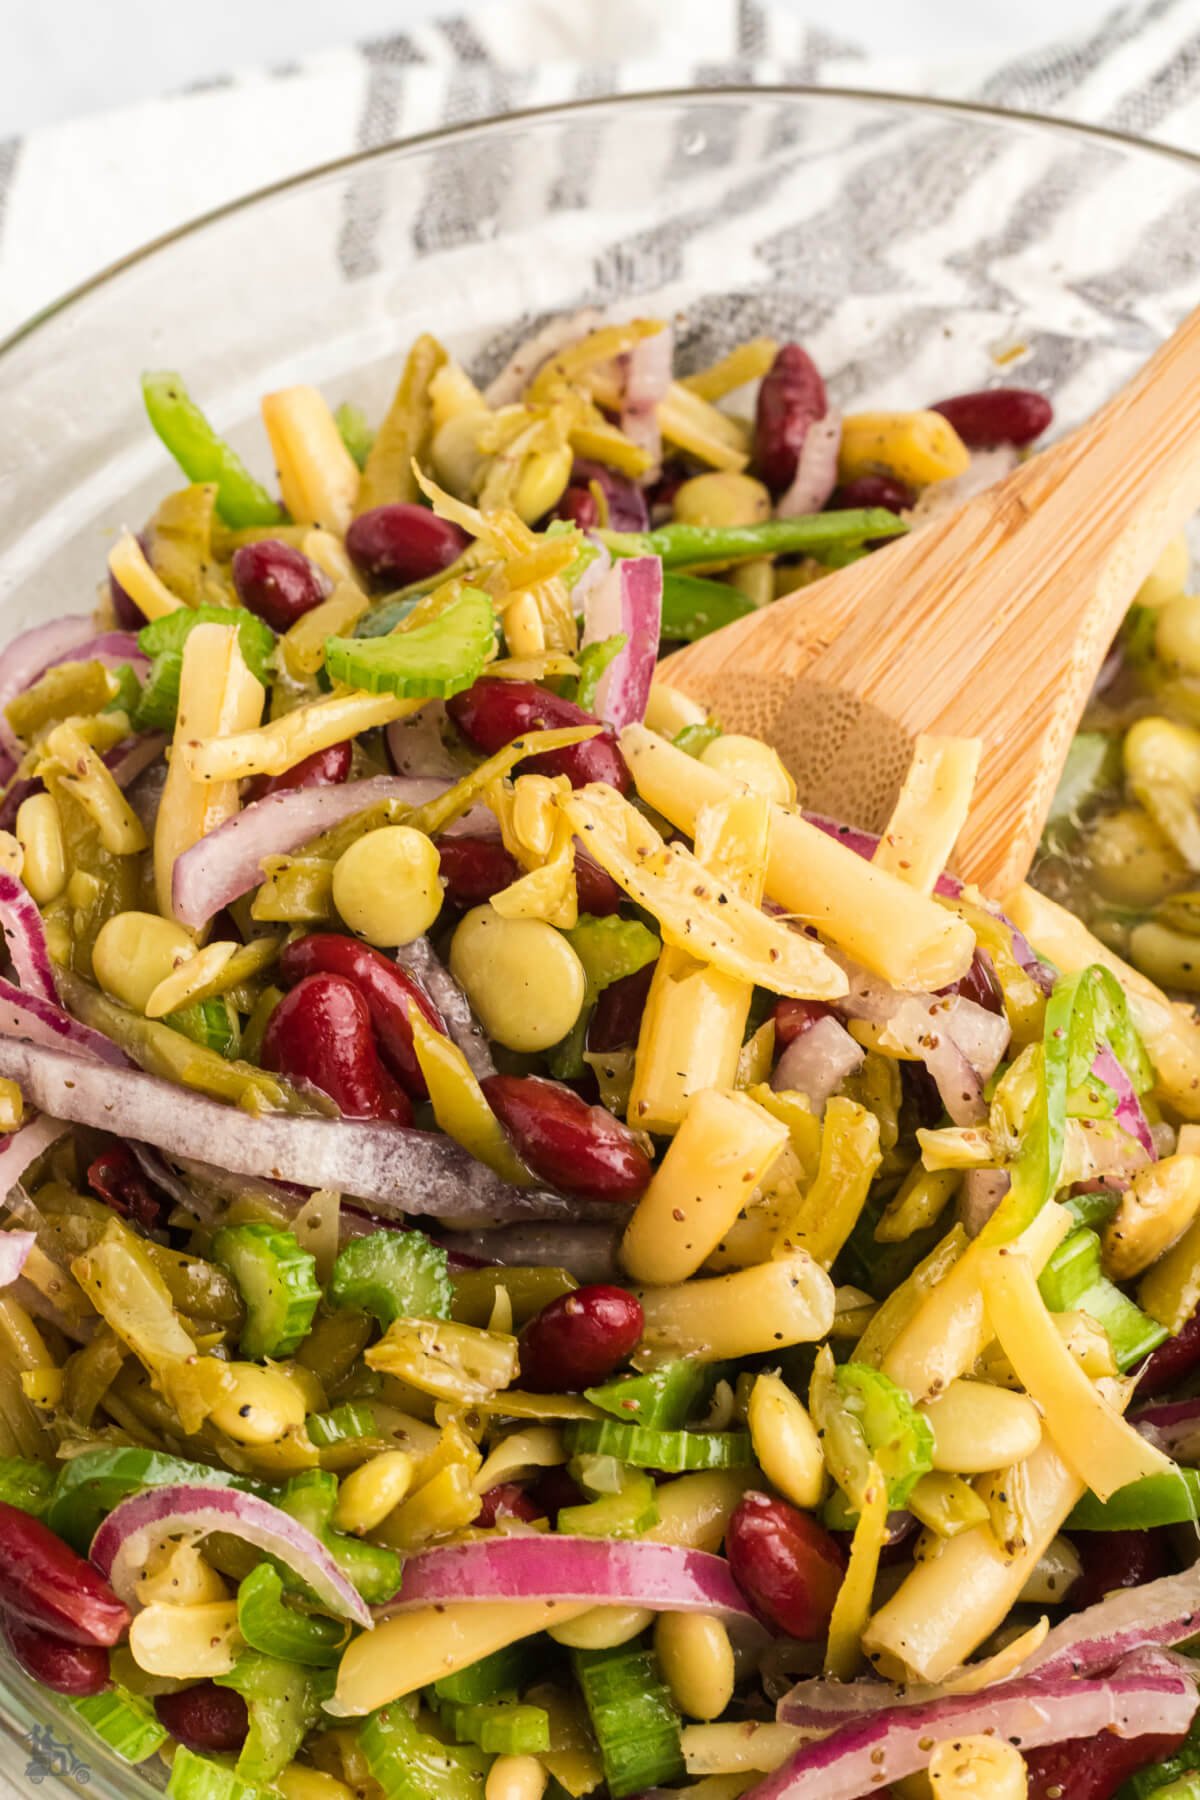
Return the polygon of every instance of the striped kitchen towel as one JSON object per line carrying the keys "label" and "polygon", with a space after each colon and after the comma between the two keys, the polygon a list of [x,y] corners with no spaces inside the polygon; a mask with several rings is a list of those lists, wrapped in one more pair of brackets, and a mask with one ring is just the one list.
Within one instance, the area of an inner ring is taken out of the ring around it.
{"label": "striped kitchen towel", "polygon": [[52,126],[0,144],[0,334],[130,250],[213,207],[305,168],[393,138],[518,108],[607,93],[736,83],[844,85],[970,99],[1081,119],[1200,152],[1200,6],[1196,0],[1140,0],[1107,13],[1087,34],[989,67],[975,60],[871,59],[858,47],[757,0],[605,0],[605,5],[563,6],[556,0],[498,0],[473,12],[276,68],[238,71],[201,89]]}

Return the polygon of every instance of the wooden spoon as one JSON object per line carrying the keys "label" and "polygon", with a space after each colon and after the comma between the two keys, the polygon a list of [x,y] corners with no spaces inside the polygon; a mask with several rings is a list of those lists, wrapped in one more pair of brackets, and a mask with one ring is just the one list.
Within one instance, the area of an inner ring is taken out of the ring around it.
{"label": "wooden spoon", "polygon": [[757,734],[775,747],[795,777],[803,805],[877,831],[887,822],[919,731],[981,738],[984,749],[970,817],[957,844],[958,872],[1000,895],[1023,879],[1034,854],[1067,752],[1100,665],[1130,602],[1167,542],[1200,507],[1200,314],[1197,309],[1132,380],[1086,424],[950,514],[674,654],[661,665],[661,679],[710,707],[727,730]]}

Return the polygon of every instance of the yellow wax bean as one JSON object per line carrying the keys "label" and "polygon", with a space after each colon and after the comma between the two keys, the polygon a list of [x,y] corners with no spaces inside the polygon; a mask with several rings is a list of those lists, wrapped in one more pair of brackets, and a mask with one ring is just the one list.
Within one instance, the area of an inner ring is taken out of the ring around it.
{"label": "yellow wax bean", "polygon": [[704,748],[700,760],[704,765],[718,770],[769,800],[785,806],[794,805],[796,798],[796,784],[776,752],[758,739],[738,734],[724,734]]}
{"label": "yellow wax bean", "polygon": [[887,1536],[888,1497],[886,1483],[877,1464],[872,1462],[864,1485],[862,1508],[855,1526],[847,1568],[837,1595],[830,1621],[825,1661],[826,1674],[841,1680],[850,1680],[862,1664],[861,1635],[866,1624],[878,1572],[880,1555]]}
{"label": "yellow wax bean", "polygon": [[751,1268],[710,1279],[690,1281],[678,1286],[643,1287],[636,1290],[645,1314],[644,1343],[649,1349],[711,1361],[768,1353],[797,1343],[815,1341],[826,1336],[832,1327],[835,1307],[834,1288],[828,1276],[807,1254],[800,1252]]}
{"label": "yellow wax bean", "polygon": [[151,567],[134,533],[126,531],[121,536],[108,556],[108,566],[111,574],[135,603],[149,622],[181,608],[185,603],[169,590]]}
{"label": "yellow wax bean", "polygon": [[1179,1154],[1163,1159],[1138,1172],[1102,1232],[1102,1251],[1105,1270],[1115,1281],[1125,1281],[1143,1272],[1181,1238],[1200,1211],[1200,1155]]}
{"label": "yellow wax bean", "polygon": [[982,749],[981,740],[919,734],[916,740],[913,757],[894,810],[873,857],[874,866],[887,870],[918,892],[932,894],[936,881],[945,868],[967,816]]}
{"label": "yellow wax bean", "polygon": [[672,739],[689,725],[706,723],[706,709],[688,696],[661,681],[654,681],[651,686],[645,716],[647,728],[668,739]]}
{"label": "yellow wax bean", "polygon": [[228,743],[258,723],[265,691],[243,661],[236,628],[204,623],[193,627],[184,647],[173,749],[155,826],[154,849],[155,894],[162,916],[173,919],[172,874],[177,858],[239,810],[236,768],[231,777],[202,786],[193,779],[188,760],[188,747],[207,737]]}
{"label": "yellow wax bean", "polygon": [[451,1602],[385,1619],[349,1644],[339,1667],[335,1711],[346,1716],[359,1716],[450,1674],[511,1643],[592,1610],[592,1602],[514,1601]]}
{"label": "yellow wax bean", "polygon": [[295,521],[315,525],[343,536],[352,519],[359,483],[359,471],[343,442],[332,413],[320,392],[311,386],[298,385],[264,396],[261,407],[263,420],[270,440],[285,506]]}
{"label": "yellow wax bean", "polygon": [[773,1722],[739,1722],[685,1726],[681,1735],[682,1747],[688,1774],[698,1776],[747,1775],[756,1772],[767,1773],[779,1767],[804,1742],[805,1734],[801,1728]]}
{"label": "yellow wax bean", "polygon": [[873,412],[845,415],[838,460],[839,479],[843,484],[873,472],[886,471],[908,485],[920,486],[964,474],[970,465],[970,455],[952,425],[941,414],[928,410],[908,412]]}
{"label": "yellow wax bean", "polygon": [[329,597],[302,616],[289,628],[280,641],[279,652],[288,671],[299,680],[314,675],[324,666],[326,641],[330,636],[353,635],[353,628],[370,607],[370,600],[354,580],[341,577]]}
{"label": "yellow wax bean", "polygon": [[[964,921],[855,854],[790,811],[774,805],[765,884],[767,894],[789,912],[805,919],[857,962],[898,986],[927,991],[948,985],[965,973],[974,951],[974,935]],[[679,829],[693,833],[700,808],[736,790],[733,781],[640,726],[629,726],[621,734],[621,746],[641,797]]]}
{"label": "yellow wax bean", "polygon": [[691,1096],[683,1122],[626,1227],[621,1250],[622,1260],[634,1278],[663,1285],[684,1281],[700,1267],[739,1214],[788,1139],[787,1128],[745,1095],[708,1089]]}

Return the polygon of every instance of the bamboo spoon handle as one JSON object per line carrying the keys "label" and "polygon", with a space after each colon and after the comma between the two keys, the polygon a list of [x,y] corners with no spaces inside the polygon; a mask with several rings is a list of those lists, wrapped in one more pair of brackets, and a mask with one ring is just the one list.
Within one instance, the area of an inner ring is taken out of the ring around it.
{"label": "bamboo spoon handle", "polygon": [[772,741],[796,776],[805,805],[879,828],[888,816],[919,730],[979,737],[985,746],[971,816],[959,842],[956,862],[966,876],[1000,893],[1014,886],[1028,870],[1068,747],[1102,659],[1138,587],[1168,540],[1200,506],[1200,310],[1196,311],[1095,418],[950,515],[674,655],[664,666],[664,679],[710,705],[728,729],[754,731]]}

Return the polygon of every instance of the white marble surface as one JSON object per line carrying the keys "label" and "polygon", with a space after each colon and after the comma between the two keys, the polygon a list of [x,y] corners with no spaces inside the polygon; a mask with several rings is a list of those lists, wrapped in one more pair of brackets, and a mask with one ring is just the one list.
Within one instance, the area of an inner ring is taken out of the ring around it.
{"label": "white marble surface", "polygon": [[[218,79],[234,67],[278,64],[297,56],[358,39],[386,34],[442,13],[468,10],[461,0],[315,0],[210,0],[197,7],[169,0],[58,0],[51,6],[0,0],[4,54],[0,57],[0,139],[38,125]],[[775,0],[804,19],[881,56],[1011,55],[1096,21],[1096,0],[959,0]],[[561,0],[571,10],[603,5],[605,0]]]}

